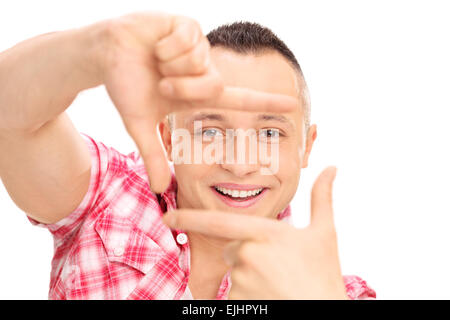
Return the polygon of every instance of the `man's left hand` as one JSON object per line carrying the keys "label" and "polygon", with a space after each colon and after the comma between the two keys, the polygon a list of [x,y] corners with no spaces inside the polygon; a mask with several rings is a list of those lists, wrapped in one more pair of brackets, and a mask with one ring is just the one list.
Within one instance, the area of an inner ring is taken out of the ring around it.
{"label": "man's left hand", "polygon": [[229,294],[229,299],[347,299],[345,287],[339,264],[336,233],[333,220],[332,199],[332,186],[336,173],[336,168],[330,166],[320,174],[313,187],[311,198],[311,223],[307,228],[298,229],[284,222],[266,218],[246,215],[213,211],[180,209],[167,214],[163,219],[171,228],[200,233],[210,236],[224,238],[232,240],[224,252],[224,259],[232,268],[231,275],[232,287]]}

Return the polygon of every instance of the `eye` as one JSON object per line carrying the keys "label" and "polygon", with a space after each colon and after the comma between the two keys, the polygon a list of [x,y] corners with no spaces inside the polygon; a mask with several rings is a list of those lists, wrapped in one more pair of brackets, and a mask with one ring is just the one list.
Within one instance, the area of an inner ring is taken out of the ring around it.
{"label": "eye", "polygon": [[211,128],[203,130],[203,137],[207,138],[220,137],[222,136],[222,132],[218,129],[214,128]]}
{"label": "eye", "polygon": [[271,128],[267,128],[269,129],[261,129],[259,133],[260,137],[260,138],[265,139],[278,139],[280,134],[278,129]]}

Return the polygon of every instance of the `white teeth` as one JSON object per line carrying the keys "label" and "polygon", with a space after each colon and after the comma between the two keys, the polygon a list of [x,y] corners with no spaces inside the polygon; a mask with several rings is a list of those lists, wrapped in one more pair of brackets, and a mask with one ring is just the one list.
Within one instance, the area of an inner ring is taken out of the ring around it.
{"label": "white teeth", "polygon": [[238,190],[228,189],[221,187],[215,187],[216,189],[217,190],[223,194],[229,195],[234,198],[244,198],[257,195],[258,194],[263,190],[263,188],[259,188],[259,189],[245,191],[243,190]]}

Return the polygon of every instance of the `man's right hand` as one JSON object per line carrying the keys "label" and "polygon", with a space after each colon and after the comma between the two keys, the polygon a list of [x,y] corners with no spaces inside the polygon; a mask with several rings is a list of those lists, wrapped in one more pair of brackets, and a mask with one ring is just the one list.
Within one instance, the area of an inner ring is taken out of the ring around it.
{"label": "man's right hand", "polygon": [[[183,103],[195,99],[206,99],[216,97],[223,89],[221,79],[208,62],[209,56],[209,44],[197,23],[187,18],[155,13],[139,13],[125,16],[108,21],[108,41],[103,69],[104,83],[113,102],[121,116],[127,131],[135,142],[144,161],[149,176],[151,189],[158,193],[163,192],[170,180],[167,161],[157,135],[157,124],[164,116],[173,111]],[[176,103],[166,98],[171,96],[168,84],[174,84],[173,97],[185,99]],[[172,78],[162,81],[164,76]]]}
{"label": "man's right hand", "polygon": [[221,78],[210,61],[210,45],[197,22],[189,18],[158,13],[136,13],[107,21],[108,39],[102,62],[102,71],[103,81],[112,100],[122,118],[127,131],[135,142],[144,161],[149,178],[152,191],[159,193],[163,192],[170,182],[170,173],[166,157],[157,135],[157,125],[167,114],[183,108],[199,108],[203,107],[232,108],[267,111],[289,111],[297,105],[299,100],[289,97],[259,92],[247,89],[235,88],[224,88]]}

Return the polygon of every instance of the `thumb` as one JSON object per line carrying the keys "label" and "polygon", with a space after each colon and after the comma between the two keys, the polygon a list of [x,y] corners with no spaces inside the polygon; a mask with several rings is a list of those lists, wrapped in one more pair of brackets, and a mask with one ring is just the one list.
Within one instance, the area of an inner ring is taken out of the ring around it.
{"label": "thumb", "polygon": [[312,189],[311,200],[311,225],[322,226],[333,226],[332,190],[332,186],[336,175],[336,167],[331,166],[322,171],[322,172],[316,180],[314,184]]}
{"label": "thumb", "polygon": [[165,153],[159,139],[157,132],[157,122],[149,119],[142,119],[138,120],[134,119],[131,124],[128,122],[126,126],[128,132],[134,141],[144,162],[150,185],[150,189],[155,193],[163,193],[169,185],[171,178],[170,171]]}

